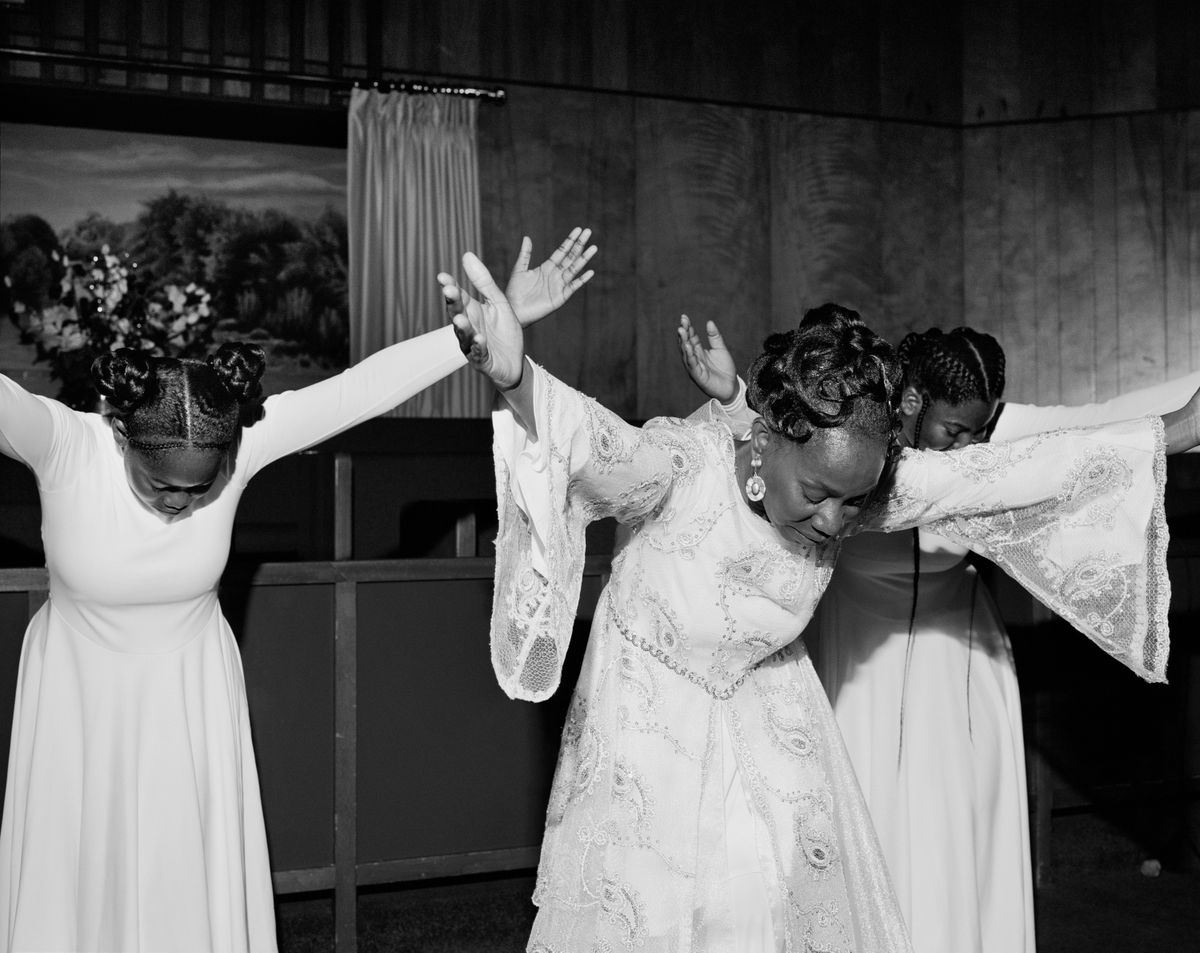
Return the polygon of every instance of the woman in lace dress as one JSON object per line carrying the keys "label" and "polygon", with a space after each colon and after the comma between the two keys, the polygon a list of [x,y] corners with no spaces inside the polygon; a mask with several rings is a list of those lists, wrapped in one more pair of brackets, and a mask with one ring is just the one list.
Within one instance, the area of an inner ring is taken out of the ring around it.
{"label": "woman in lace dress", "polygon": [[[999,614],[960,544],[916,528],[907,534],[864,533],[846,540],[828,588],[805,635],[863,791],[915,949],[927,953],[1032,953],[1036,945],[1020,697],[1009,641]],[[946,334],[937,329],[908,335],[899,347],[905,378],[901,399],[902,443],[919,449],[952,450],[984,439],[998,425],[1001,439],[1010,440],[1062,426],[1090,425],[1179,408],[1200,386],[1200,373],[1097,405],[1051,408],[997,404],[1004,387],[1004,355],[991,336],[961,327]],[[745,431],[753,418],[731,357],[714,322],[708,322],[708,348],[704,347],[686,317],[681,320],[680,341],[684,366],[705,395],[721,400],[735,433]]]}
{"label": "woman in lace dress", "polygon": [[[828,305],[788,334],[772,336],[751,372],[751,395],[762,411],[746,441],[735,441],[726,422],[659,419],[635,429],[524,359],[521,330],[482,264],[470,254],[463,261],[491,316],[484,335],[455,318],[470,360],[496,384],[506,404],[494,417],[500,525],[492,640],[493,663],[501,685],[512,697],[541,700],[556,689],[578,598],[586,522],[611,514],[634,527],[600,600],[564,731],[534,898],[540,908],[528,949],[540,953],[633,949],[702,953],[821,950],[874,952],[910,949],[906,932],[862,798],[822,689],[798,635],[808,621],[833,568],[841,532],[883,474],[894,418],[895,356],[853,313]],[[1161,506],[1163,422],[1145,421],[1104,430],[941,454],[904,453],[870,522],[887,530],[922,524],[980,547],[1114,654],[1149,677],[1162,678],[1166,639],[1165,537]],[[1172,446],[1195,445],[1199,400],[1169,422]]]}
{"label": "woman in lace dress", "polygon": [[[264,358],[256,346],[226,345],[208,362],[155,359],[127,350],[97,361],[97,384],[115,412],[111,418],[81,413],[29,393],[0,374],[0,451],[30,467],[37,479],[50,584],[49,599],[29,623],[21,653],[0,839],[0,951],[273,951],[276,946],[270,869],[239,652],[216,598],[236,508],[249,479],[270,463],[387,410],[464,364],[455,334],[447,327],[380,351],[328,381],[266,399],[260,421],[242,429],[242,410],[258,391]],[[510,285],[528,321],[548,312],[586,280],[587,234],[576,230],[545,264],[529,270],[527,241]]]}

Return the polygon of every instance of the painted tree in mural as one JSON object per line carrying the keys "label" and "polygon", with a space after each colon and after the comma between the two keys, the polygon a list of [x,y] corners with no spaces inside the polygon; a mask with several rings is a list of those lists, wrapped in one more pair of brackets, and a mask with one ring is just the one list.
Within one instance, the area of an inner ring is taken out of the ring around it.
{"label": "painted tree in mural", "polygon": [[110,347],[133,346],[156,353],[192,355],[230,337],[259,340],[277,356],[294,358],[302,365],[341,367],[348,361],[347,234],[344,216],[330,208],[311,223],[274,210],[253,211],[172,190],[146,202],[136,221],[116,224],[93,212],[57,236],[46,221],[34,215],[14,217],[0,225],[0,264],[5,284],[0,304],[37,348],[37,359],[48,361],[63,387],[62,398],[83,407],[91,400],[86,370],[95,354]]}

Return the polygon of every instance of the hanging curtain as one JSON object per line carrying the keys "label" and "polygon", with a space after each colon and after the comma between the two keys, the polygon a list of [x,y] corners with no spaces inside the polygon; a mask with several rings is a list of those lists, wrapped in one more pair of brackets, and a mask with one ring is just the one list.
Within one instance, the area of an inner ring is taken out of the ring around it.
{"label": "hanging curtain", "polygon": [[[435,275],[445,270],[463,280],[460,257],[465,250],[481,251],[476,136],[476,101],[437,94],[413,94],[356,89],[351,94],[348,123],[348,201],[350,357],[354,362],[388,345],[446,325],[448,319]],[[481,376],[464,369],[412,398],[392,413],[396,416],[470,417],[487,415],[490,399]]]}

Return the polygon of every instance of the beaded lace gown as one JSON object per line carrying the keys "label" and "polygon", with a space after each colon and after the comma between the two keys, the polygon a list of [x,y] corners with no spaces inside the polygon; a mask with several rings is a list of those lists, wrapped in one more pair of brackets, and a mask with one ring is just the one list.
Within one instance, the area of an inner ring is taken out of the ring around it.
{"label": "beaded lace gown", "polygon": [[307,388],[267,398],[263,419],[248,430],[213,490],[186,516],[170,520],[143,506],[131,491],[107,420],[31,395],[0,374],[0,447],[34,470],[39,491],[51,593],[27,628],[20,662],[0,840],[0,949],[7,951],[275,951],[276,947],[271,878],[240,656],[216,597],[238,501],[249,479],[268,464],[398,404],[464,363],[452,329],[446,328],[381,351],[342,374]]}
{"label": "beaded lace gown", "polygon": [[[781,535],[749,509],[735,478],[733,437],[723,420],[688,422],[663,417],[637,429],[533,367],[535,437],[507,409],[494,414],[500,529],[491,640],[493,664],[500,684],[511,697],[542,700],[556,690],[578,599],[587,521],[611,515],[633,526],[600,600],[564,731],[550,802],[534,901],[540,906],[528,948],[535,953],[588,953],[626,949],[699,953],[909,950],[909,943],[876,837],[828,702],[798,635],[808,622],[833,568],[836,546],[815,547]],[[1166,656],[1165,526],[1161,512],[1162,432],[1158,420],[949,453],[905,453],[886,506],[871,517],[875,526],[892,529],[920,523],[981,548],[1113,654],[1152,677],[1161,678]]]}

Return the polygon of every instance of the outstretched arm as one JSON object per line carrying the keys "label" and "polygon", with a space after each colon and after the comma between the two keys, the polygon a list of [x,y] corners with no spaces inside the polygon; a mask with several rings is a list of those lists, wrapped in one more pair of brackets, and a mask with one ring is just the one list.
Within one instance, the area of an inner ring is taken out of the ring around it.
{"label": "outstretched arm", "polygon": [[[496,578],[491,629],[492,661],[499,683],[510,696],[535,701],[548,697],[558,684],[578,602],[588,522],[610,515],[624,521],[641,518],[654,509],[670,491],[673,471],[670,454],[649,434],[628,424],[525,359],[522,327],[507,299],[477,256],[467,253],[462,266],[477,291],[477,296],[446,295],[466,305],[454,318],[455,331],[470,363],[493,383],[507,405],[493,414],[498,510]],[[438,275],[446,291],[457,290],[450,275]]]}
{"label": "outstretched arm", "polygon": [[1186,404],[1178,409],[1163,415],[1166,449],[1167,455],[1190,451],[1200,445],[1200,390],[1197,390]]}
{"label": "outstretched arm", "polygon": [[990,439],[999,442],[1009,441],[1056,429],[1093,426],[1141,417],[1150,414],[1163,415],[1183,407],[1200,385],[1200,370],[1187,375],[1122,394],[1102,402],[1077,405],[1041,405],[1005,403],[1000,412]]}
{"label": "outstretched arm", "polygon": [[83,416],[54,400],[33,395],[7,376],[0,374],[0,453],[27,465],[36,475],[39,485],[44,489],[71,477],[78,459],[74,456],[80,445],[80,441],[71,439],[72,432],[77,436],[86,433]]}

